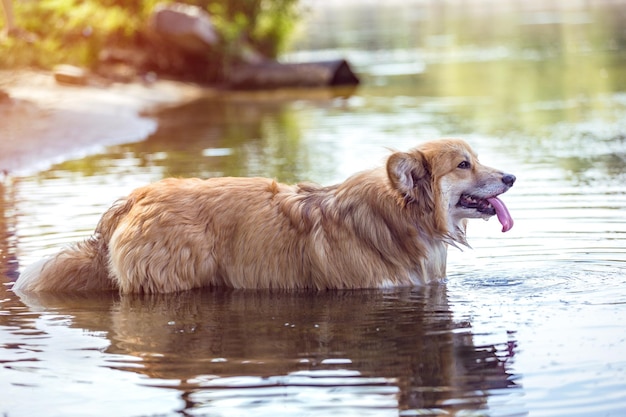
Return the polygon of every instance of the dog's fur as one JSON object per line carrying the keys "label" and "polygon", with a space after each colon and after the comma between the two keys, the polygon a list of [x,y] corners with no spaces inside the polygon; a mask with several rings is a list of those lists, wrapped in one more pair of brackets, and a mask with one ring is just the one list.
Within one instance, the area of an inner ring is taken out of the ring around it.
{"label": "dog's fur", "polygon": [[488,218],[495,213],[464,207],[459,203],[462,194],[484,199],[501,194],[513,185],[514,177],[480,164],[475,154],[465,142],[455,138],[426,143],[408,152],[393,152],[387,160],[386,166],[355,174],[340,184],[328,187],[311,184],[285,185],[270,179],[256,178],[166,179],[138,189],[116,203],[104,214],[91,238],[64,250],[53,258],[43,260],[24,271],[14,286],[17,291],[85,291],[118,289],[123,293],[165,293],[205,286],[225,286],[237,288],[303,288],[324,289],[408,286],[427,283],[445,277],[447,245],[466,244],[466,218]]}

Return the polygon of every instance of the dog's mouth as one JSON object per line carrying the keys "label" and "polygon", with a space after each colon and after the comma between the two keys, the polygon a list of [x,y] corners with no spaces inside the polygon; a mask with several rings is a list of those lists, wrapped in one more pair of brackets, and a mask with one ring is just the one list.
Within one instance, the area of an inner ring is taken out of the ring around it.
{"label": "dog's mouth", "polygon": [[467,194],[462,194],[457,205],[464,208],[470,209],[474,209],[480,213],[490,216],[497,215],[498,219],[503,226],[502,231],[503,232],[509,231],[513,226],[514,222],[505,204],[496,196],[485,198],[478,197]]}

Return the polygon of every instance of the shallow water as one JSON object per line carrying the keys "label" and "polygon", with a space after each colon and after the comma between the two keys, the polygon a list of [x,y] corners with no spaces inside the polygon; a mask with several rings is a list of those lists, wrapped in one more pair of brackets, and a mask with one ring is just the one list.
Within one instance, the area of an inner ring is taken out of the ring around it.
{"label": "shallow water", "polygon": [[[280,415],[361,415],[620,416],[626,413],[626,82],[625,38],[619,28],[626,10],[621,4],[548,10],[515,4],[490,8],[474,7],[469,15],[459,6],[428,6],[405,1],[392,7],[354,4],[343,10],[316,9],[311,30],[318,36],[304,37],[290,59],[347,56],[365,81],[356,91],[337,90],[225,94],[220,100],[202,101],[162,114],[158,132],[143,142],[111,147],[103,154],[67,162],[33,176],[16,178],[2,186],[0,209],[0,269],[6,283],[0,290],[0,412],[9,416]],[[513,230],[503,235],[496,220],[471,222],[468,235],[473,249],[451,250],[446,285],[389,291],[326,292],[322,293],[208,290],[161,296],[122,296],[115,294],[15,297],[9,285],[24,265],[88,235],[110,203],[139,185],[168,176],[264,175],[287,181],[311,180],[328,184],[383,161],[387,147],[405,149],[427,139],[447,135],[464,136],[478,152],[482,162],[514,173],[519,181],[503,198],[516,220]]]}

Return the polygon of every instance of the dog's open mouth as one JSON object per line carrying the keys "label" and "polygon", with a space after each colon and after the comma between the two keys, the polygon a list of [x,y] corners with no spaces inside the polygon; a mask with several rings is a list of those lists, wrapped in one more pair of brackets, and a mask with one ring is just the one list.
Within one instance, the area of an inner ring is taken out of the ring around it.
{"label": "dog's open mouth", "polygon": [[503,232],[509,231],[513,226],[514,222],[505,204],[496,196],[484,199],[464,193],[460,198],[458,205],[465,208],[474,209],[481,213],[488,215],[497,215],[498,219],[503,226],[502,231]]}

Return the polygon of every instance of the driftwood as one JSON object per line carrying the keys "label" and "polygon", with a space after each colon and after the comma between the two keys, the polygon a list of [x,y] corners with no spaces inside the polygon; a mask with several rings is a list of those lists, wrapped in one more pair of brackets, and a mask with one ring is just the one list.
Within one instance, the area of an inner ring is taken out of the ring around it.
{"label": "driftwood", "polygon": [[318,87],[358,85],[360,80],[354,73],[345,59],[329,61],[306,63],[291,63],[267,62],[251,65],[243,65],[233,68],[227,75],[227,83],[230,88],[241,90],[273,89],[287,87]]}
{"label": "driftwood", "polygon": [[[135,48],[127,51],[110,47],[101,52],[98,72],[104,76],[122,80],[133,78],[133,68],[142,73],[152,72],[190,81],[205,83],[218,83],[234,90],[269,90],[281,88],[306,87],[355,86],[359,84],[359,79],[346,60],[341,59],[329,61],[300,63],[282,63],[265,58],[243,39],[239,40],[233,50],[237,52],[235,56],[230,56],[228,61],[238,63],[225,71],[223,51],[225,46],[211,20],[211,16],[201,7],[178,3],[158,4],[151,15],[144,31],[145,48]],[[80,77],[71,71],[63,70],[56,75],[59,82],[81,83]]]}

